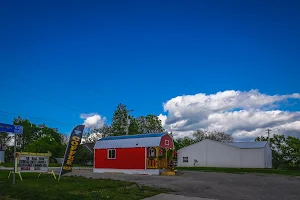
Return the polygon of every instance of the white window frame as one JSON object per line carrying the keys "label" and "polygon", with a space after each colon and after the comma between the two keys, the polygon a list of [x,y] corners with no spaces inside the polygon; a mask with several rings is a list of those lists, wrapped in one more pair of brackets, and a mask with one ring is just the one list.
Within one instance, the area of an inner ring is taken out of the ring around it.
{"label": "white window frame", "polygon": [[155,157],[156,156],[155,153],[156,155],[156,150],[154,149],[150,149],[149,153],[149,157]]}
{"label": "white window frame", "polygon": [[[183,162],[187,162],[188,164],[188,157],[183,157]],[[187,158],[187,161],[185,161],[185,158]]]}
{"label": "white window frame", "polygon": [[[107,149],[107,159],[116,159],[116,149]],[[111,151],[115,151],[115,157],[114,158],[110,158],[109,155],[110,150]]]}
{"label": "white window frame", "polygon": [[169,140],[165,140],[165,145],[168,146],[170,145]]}

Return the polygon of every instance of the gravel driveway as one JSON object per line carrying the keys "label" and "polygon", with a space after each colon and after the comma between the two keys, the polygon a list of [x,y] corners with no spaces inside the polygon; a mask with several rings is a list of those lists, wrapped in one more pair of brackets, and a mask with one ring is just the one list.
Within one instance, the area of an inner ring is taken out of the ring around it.
{"label": "gravel driveway", "polygon": [[78,170],[65,175],[78,175],[88,177],[96,178],[120,180],[136,182],[142,185],[152,185],[150,186],[169,188],[175,191],[170,193],[172,193],[186,196],[208,198],[224,200],[293,200],[300,200],[300,177],[294,177],[274,175],[248,174],[238,174],[222,173],[181,171],[175,176],[160,176],[136,175],[100,173],[94,173],[90,170]]}

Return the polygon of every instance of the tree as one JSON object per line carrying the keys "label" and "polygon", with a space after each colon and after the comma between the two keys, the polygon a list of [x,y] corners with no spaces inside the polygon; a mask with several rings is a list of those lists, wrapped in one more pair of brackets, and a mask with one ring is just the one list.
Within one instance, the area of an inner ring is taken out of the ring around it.
{"label": "tree", "polygon": [[0,150],[4,150],[8,145],[11,141],[12,139],[12,135],[11,137],[8,133],[2,132],[0,132]]}
{"label": "tree", "polygon": [[231,135],[221,132],[213,132],[207,131],[197,130],[193,132],[193,137],[190,137],[186,136],[182,138],[175,139],[174,142],[175,149],[177,150],[201,141],[204,139],[208,139],[221,142],[224,141],[228,142],[232,142],[233,141],[233,137]]}
{"label": "tree", "polygon": [[[275,135],[277,134],[273,135],[273,138],[270,138],[270,146],[272,150],[272,164],[274,168],[300,168],[300,139],[290,136],[286,137],[283,135]],[[268,137],[266,137],[260,136],[255,139],[255,141],[268,141]]]}
{"label": "tree", "polygon": [[134,135],[142,132],[139,132],[139,128],[138,121],[132,116],[129,117],[130,121],[130,122],[128,134],[130,135]]}
{"label": "tree", "polygon": [[14,146],[8,146],[6,150],[5,151],[5,161],[8,162],[13,162],[14,160]]}
{"label": "tree", "polygon": [[233,141],[233,137],[230,135],[223,132],[211,131],[207,131],[197,130],[193,132],[193,136],[196,140],[198,142],[203,140],[204,139],[208,139],[221,142],[225,141],[226,142],[231,142]]}
{"label": "tree", "polygon": [[66,134],[60,134],[61,138],[60,144],[65,145],[65,146],[68,145],[70,136]]}
{"label": "tree", "polygon": [[127,110],[125,105],[120,103],[117,107],[115,111],[114,112],[112,120],[112,125],[113,135],[125,135],[126,133],[126,127],[128,122],[127,121]]}
{"label": "tree", "polygon": [[183,148],[187,146],[189,146],[197,142],[196,140],[187,136],[184,136],[186,137],[176,139],[174,140],[174,144],[175,150],[177,150]]}
{"label": "tree", "polygon": [[63,140],[62,142],[62,135],[58,133],[58,132],[57,128],[50,128],[45,125],[46,124],[40,124],[42,125],[38,125],[37,130],[38,130],[36,136],[36,138],[40,138],[45,136],[49,136],[53,138],[53,139],[60,144],[62,144]]}
{"label": "tree", "polygon": [[18,147],[22,150],[24,150],[25,146],[26,146],[31,143],[38,138],[37,134],[39,130],[37,126],[36,125],[31,123],[29,120],[21,118],[19,115],[18,117],[13,120],[13,124],[15,125],[19,125],[23,126],[23,134],[18,134],[17,137],[17,143]]}
{"label": "tree", "polygon": [[164,132],[164,130],[162,126],[161,120],[156,115],[148,114],[150,115],[138,117],[137,120],[138,125],[140,134],[141,133],[159,133]]}
{"label": "tree", "polygon": [[113,135],[113,131],[111,126],[106,124],[105,123],[102,127],[98,128],[96,128],[87,133],[87,135],[86,135],[84,140],[83,143],[94,143],[99,139],[103,137],[107,137],[108,136]]}
{"label": "tree", "polygon": [[25,151],[36,153],[47,153],[48,151],[51,152],[52,156],[52,158],[61,157],[65,156],[64,155],[65,147],[57,142],[54,137],[49,136],[45,136],[36,140],[30,144],[26,146]]}

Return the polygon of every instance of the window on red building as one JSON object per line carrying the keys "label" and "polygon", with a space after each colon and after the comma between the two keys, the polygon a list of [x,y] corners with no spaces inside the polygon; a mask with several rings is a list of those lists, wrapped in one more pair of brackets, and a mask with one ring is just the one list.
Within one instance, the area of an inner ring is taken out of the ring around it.
{"label": "window on red building", "polygon": [[108,149],[108,159],[116,159],[116,149]]}
{"label": "window on red building", "polygon": [[165,140],[165,145],[168,146],[169,146],[169,140]]}

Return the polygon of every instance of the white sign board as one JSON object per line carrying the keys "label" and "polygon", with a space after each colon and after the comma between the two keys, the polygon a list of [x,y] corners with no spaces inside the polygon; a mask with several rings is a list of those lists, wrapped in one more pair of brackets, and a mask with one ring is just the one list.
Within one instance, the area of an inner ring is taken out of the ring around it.
{"label": "white sign board", "polygon": [[48,172],[49,156],[35,155],[30,154],[26,155],[18,155],[18,166],[17,171],[20,172]]}

